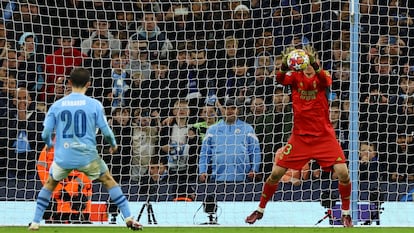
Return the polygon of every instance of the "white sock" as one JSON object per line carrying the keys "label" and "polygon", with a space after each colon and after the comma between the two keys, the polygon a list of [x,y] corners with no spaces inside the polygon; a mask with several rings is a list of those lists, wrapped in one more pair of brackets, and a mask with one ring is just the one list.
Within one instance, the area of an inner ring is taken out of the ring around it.
{"label": "white sock", "polygon": [[257,210],[258,212],[263,213],[264,213],[264,210],[266,209],[258,207]]}

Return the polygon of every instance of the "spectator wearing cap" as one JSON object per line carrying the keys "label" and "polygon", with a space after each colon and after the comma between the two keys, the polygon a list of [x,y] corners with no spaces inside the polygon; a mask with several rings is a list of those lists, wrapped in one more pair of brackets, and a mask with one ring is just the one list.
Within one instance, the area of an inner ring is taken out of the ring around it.
{"label": "spectator wearing cap", "polygon": [[[216,124],[209,127],[203,140],[199,160],[199,181],[206,182],[209,180],[213,182],[231,182],[229,183],[251,181],[259,174],[261,163],[261,154],[259,141],[252,126],[245,122],[238,119],[238,108],[235,99],[228,99],[225,103],[223,115],[223,119]],[[211,173],[209,173],[209,166],[211,169]]]}
{"label": "spectator wearing cap", "polygon": [[[245,54],[240,55],[246,58],[253,57],[254,55],[254,32],[253,23],[252,19],[250,15],[250,9],[246,5],[240,4],[232,11],[232,19],[225,22],[225,36],[233,36],[239,40],[239,48],[245,48],[244,51]],[[255,61],[249,61],[252,63]]]}
{"label": "spectator wearing cap", "polygon": [[46,92],[50,94],[54,93],[55,82],[57,77],[63,75],[69,75],[73,68],[77,67],[82,65],[84,55],[79,50],[74,47],[75,42],[75,38],[73,38],[69,29],[62,29],[60,37],[57,38],[57,41],[60,47],[52,54],[46,56],[45,64],[46,80]]}
{"label": "spectator wearing cap", "polygon": [[26,87],[30,93],[33,100],[38,100],[38,96],[40,100],[45,100],[43,92],[45,87],[44,64],[44,58],[43,53],[37,52],[38,41],[37,40],[37,36],[32,33],[28,32],[23,34],[20,38],[18,42],[19,48],[18,65],[17,76],[16,76],[18,83],[17,82],[18,87]]}
{"label": "spectator wearing cap", "polygon": [[378,51],[379,55],[385,56],[389,56],[393,59],[391,61],[392,63],[390,64],[395,65],[397,61],[398,62],[395,56],[397,56],[401,53],[402,56],[404,51],[403,49],[406,44],[402,39],[395,35],[380,35],[377,40],[372,44],[376,44],[375,47]]}
{"label": "spectator wearing cap", "polygon": [[173,48],[171,41],[167,38],[167,34],[163,31],[157,26],[157,19],[155,13],[151,11],[145,11],[144,14],[141,26],[137,27],[137,32],[130,37],[129,40],[130,42],[135,41],[147,41],[148,45],[147,49],[149,53],[149,59],[151,63],[153,61],[167,59],[170,52]]}
{"label": "spectator wearing cap", "polygon": [[11,20],[6,21],[7,34],[7,38],[11,41],[18,41],[24,32],[30,32],[36,34],[39,45],[45,45],[46,49],[41,46],[38,47],[38,52],[44,52],[44,48],[47,52],[51,51],[52,40],[51,33],[50,21],[49,16],[44,14],[40,14],[37,0],[17,0],[19,1],[14,1],[16,5],[14,10],[12,16]]}
{"label": "spectator wearing cap", "polygon": [[104,12],[98,12],[96,18],[93,23],[92,33],[89,38],[82,41],[81,46],[81,50],[83,54],[88,54],[91,49],[93,44],[94,38],[98,38],[103,37],[107,38],[109,43],[109,48],[114,51],[120,51],[121,49],[121,43],[119,39],[115,38],[115,37],[109,30],[111,23],[107,21],[106,13]]}

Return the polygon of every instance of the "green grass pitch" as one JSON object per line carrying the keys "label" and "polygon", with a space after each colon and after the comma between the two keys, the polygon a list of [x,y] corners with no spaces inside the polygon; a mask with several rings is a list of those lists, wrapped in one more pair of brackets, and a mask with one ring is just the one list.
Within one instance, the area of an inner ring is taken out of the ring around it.
{"label": "green grass pitch", "polygon": [[[414,232],[414,228],[400,228],[382,227],[384,228],[376,227],[358,227],[352,228],[332,227],[307,227],[309,228],[301,227],[253,227],[255,226],[247,227],[154,227],[144,227],[144,231],[138,231],[136,232],[161,233],[410,233]],[[133,232],[127,228],[117,227],[81,227],[73,226],[75,227],[55,226],[52,227],[48,226],[42,226],[38,233],[106,233],[129,232]],[[27,233],[28,231],[26,227],[0,227],[0,232],[9,233]]]}

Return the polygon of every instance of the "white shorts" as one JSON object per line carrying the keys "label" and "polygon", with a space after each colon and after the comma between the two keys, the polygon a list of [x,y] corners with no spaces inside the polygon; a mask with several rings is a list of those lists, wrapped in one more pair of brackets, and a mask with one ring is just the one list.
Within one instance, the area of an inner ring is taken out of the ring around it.
{"label": "white shorts", "polygon": [[[83,167],[79,168],[76,169],[77,170],[86,174],[90,180],[95,180],[102,176],[107,170],[108,172],[108,168],[104,161],[100,158],[93,161],[87,165]],[[66,169],[61,167],[53,161],[49,173],[52,178],[57,181],[60,181],[66,178],[70,172],[75,169],[72,169]]]}

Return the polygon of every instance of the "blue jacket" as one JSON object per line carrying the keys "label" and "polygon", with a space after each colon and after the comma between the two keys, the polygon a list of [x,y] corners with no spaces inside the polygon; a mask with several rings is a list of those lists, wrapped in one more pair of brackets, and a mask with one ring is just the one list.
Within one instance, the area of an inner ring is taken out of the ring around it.
{"label": "blue jacket", "polygon": [[250,171],[259,172],[261,157],[259,141],[252,126],[238,119],[234,124],[228,124],[221,119],[219,122],[209,128],[206,133],[205,137],[203,141],[199,161],[199,174],[206,173],[211,165],[211,177],[213,181],[226,182],[241,182],[245,181],[247,175]]}

